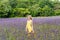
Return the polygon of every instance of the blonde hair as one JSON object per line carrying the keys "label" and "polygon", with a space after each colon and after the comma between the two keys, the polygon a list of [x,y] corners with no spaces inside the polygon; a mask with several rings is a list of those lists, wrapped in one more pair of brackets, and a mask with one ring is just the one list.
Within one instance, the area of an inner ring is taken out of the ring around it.
{"label": "blonde hair", "polygon": [[32,16],[30,15],[27,16],[28,18],[29,16],[32,21]]}

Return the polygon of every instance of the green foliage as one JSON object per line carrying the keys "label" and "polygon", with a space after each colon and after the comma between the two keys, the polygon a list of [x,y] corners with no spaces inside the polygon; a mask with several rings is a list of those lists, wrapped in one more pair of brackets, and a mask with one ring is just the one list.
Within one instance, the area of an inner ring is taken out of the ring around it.
{"label": "green foliage", "polygon": [[11,10],[11,8],[9,4],[9,3],[4,1],[3,3],[1,0],[0,7],[0,17],[7,17],[9,10]]}
{"label": "green foliage", "polygon": [[46,5],[42,8],[40,8],[40,11],[39,16],[51,16],[55,14],[53,14],[54,12],[52,8],[51,8],[47,5]]}
{"label": "green foliage", "polygon": [[30,13],[29,10],[30,9],[24,8],[16,8],[14,9],[13,10],[13,15],[11,16],[16,17],[18,17],[25,16]]}
{"label": "green foliage", "polygon": [[30,13],[31,12],[30,14],[33,16],[37,16],[37,15],[39,11],[39,7],[40,9],[39,4],[37,4],[33,5],[30,9]]}
{"label": "green foliage", "polygon": [[60,10],[55,10],[55,15],[60,15]]}
{"label": "green foliage", "polygon": [[[60,5],[59,7],[60,3],[54,1],[53,3],[51,0],[0,0],[0,18],[4,18],[8,17],[6,18],[13,17],[24,17],[29,14],[30,14],[34,17],[41,16],[49,16],[60,15],[59,13],[60,13],[58,10],[55,10],[58,8],[60,11]],[[58,13],[56,12],[58,11]],[[57,4],[59,5],[56,5]]]}

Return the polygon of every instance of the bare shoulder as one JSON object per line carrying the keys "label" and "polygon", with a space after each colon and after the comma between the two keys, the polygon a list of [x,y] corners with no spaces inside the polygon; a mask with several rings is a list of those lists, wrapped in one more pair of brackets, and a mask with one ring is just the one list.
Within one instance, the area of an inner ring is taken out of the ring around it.
{"label": "bare shoulder", "polygon": [[32,22],[32,20],[29,21]]}
{"label": "bare shoulder", "polygon": [[32,20],[28,20],[27,22],[32,22]]}

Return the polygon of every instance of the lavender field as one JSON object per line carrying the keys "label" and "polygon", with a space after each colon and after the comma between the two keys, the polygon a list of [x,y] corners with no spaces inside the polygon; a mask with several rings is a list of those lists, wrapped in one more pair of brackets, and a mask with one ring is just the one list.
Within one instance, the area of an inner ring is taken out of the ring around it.
{"label": "lavender field", "polygon": [[27,37],[25,30],[26,23],[27,19],[25,18],[0,18],[0,40],[60,40],[60,17],[34,17],[33,20],[33,24],[35,32],[34,36],[32,35],[29,37]]}

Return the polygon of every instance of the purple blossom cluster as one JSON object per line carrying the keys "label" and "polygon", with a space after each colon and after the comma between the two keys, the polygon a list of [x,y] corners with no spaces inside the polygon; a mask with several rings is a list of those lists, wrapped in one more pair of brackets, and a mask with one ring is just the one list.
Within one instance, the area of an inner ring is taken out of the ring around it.
{"label": "purple blossom cluster", "polygon": [[4,18],[0,19],[0,40],[60,40],[60,35],[59,37],[60,33],[60,17],[37,17],[33,18],[33,24],[35,32],[34,36],[28,37],[27,38],[27,34],[25,32],[25,28],[27,19],[25,18]]}

